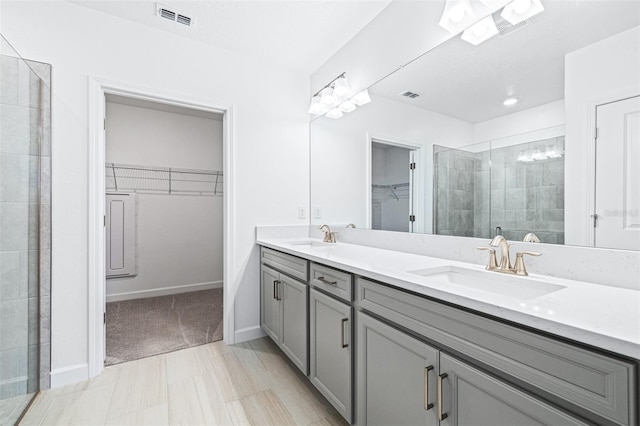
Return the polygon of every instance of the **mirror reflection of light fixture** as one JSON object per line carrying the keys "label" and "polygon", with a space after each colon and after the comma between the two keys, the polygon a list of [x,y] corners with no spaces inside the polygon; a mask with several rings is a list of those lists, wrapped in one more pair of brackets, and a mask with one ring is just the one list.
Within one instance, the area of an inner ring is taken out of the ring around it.
{"label": "mirror reflection of light fixture", "polygon": [[461,35],[461,39],[475,45],[477,45],[485,41],[499,33],[492,16],[489,15],[465,30]]}
{"label": "mirror reflection of light fixture", "polygon": [[343,116],[343,112],[339,109],[341,108],[335,107],[337,108],[333,108],[327,112],[325,116],[330,118],[337,119],[342,117]]}
{"label": "mirror reflection of light fixture", "polygon": [[347,113],[351,112],[356,109],[356,105],[350,100],[346,100],[339,105],[340,110]]}
{"label": "mirror reflection of light fixture", "polygon": [[506,5],[501,13],[502,18],[503,18],[511,24],[515,25],[531,17],[536,15],[544,10],[540,0],[514,0]]}
{"label": "mirror reflection of light fixture", "polygon": [[367,89],[366,89],[352,97],[351,100],[355,105],[360,106],[364,105],[372,101],[371,100],[371,99]]}
{"label": "mirror reflection of light fixture", "polygon": [[348,113],[353,111],[358,107],[372,101],[366,89],[352,97],[352,92],[346,77],[346,73],[342,73],[313,95],[311,101],[309,109],[309,114],[320,115],[325,115],[328,117],[336,119],[342,117],[344,113]]}
{"label": "mirror reflection of light fixture", "polygon": [[471,5],[470,0],[446,0],[444,11],[440,21],[439,20],[439,25],[451,33],[455,34],[463,30],[471,25],[477,17]]}
{"label": "mirror reflection of light fixture", "polygon": [[518,99],[514,97],[510,97],[510,98],[505,99],[503,103],[504,106],[512,106],[518,103]]}

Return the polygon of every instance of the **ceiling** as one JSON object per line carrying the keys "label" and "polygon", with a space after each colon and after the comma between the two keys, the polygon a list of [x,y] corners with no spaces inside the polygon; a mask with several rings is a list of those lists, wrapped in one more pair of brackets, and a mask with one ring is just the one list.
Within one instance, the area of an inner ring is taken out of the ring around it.
{"label": "ceiling", "polygon": [[[562,99],[564,98],[564,59],[566,54],[640,24],[640,1],[605,0],[595,1],[576,0],[570,1],[549,1],[543,1],[545,11],[529,20],[528,24],[505,35],[498,35],[476,47],[456,37],[439,46],[377,84],[370,89],[373,99],[377,95],[471,122],[476,123]],[[516,106],[505,107],[502,102],[509,96],[514,96],[520,100]],[[400,95],[408,90],[421,96],[411,99]]]}
{"label": "ceiling", "polygon": [[[181,0],[137,1],[105,0],[101,1],[73,0],[74,3],[119,17],[248,56],[260,58],[272,63],[309,74],[313,73],[387,6],[391,0],[354,0],[324,1],[320,0],[256,1],[234,0]],[[170,9],[193,19],[196,25],[189,27],[156,16],[156,2]]]}

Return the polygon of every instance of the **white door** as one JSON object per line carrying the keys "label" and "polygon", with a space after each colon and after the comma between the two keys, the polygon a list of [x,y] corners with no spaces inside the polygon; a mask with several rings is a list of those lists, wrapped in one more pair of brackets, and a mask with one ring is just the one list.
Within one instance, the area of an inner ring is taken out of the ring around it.
{"label": "white door", "polygon": [[596,141],[596,177],[595,200],[595,247],[640,250],[640,95],[626,99],[596,107],[597,136]]}

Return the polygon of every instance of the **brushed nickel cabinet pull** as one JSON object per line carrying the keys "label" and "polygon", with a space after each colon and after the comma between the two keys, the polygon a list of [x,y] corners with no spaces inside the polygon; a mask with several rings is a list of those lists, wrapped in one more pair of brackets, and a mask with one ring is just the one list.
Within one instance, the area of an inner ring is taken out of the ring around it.
{"label": "brushed nickel cabinet pull", "polygon": [[348,318],[343,318],[341,321],[341,347],[344,348],[348,347],[348,345],[349,344],[345,343],[345,325],[348,320]]}
{"label": "brushed nickel cabinet pull", "polygon": [[276,286],[277,292],[276,290],[277,299],[278,301],[282,300],[281,293],[281,289],[280,285],[282,284],[282,281],[278,280],[276,284]]}
{"label": "brushed nickel cabinet pull", "polygon": [[428,377],[428,373],[434,369],[434,367],[432,366],[427,366],[424,370],[424,407],[427,411],[432,408],[433,408],[433,403],[429,403],[429,392]]}
{"label": "brushed nickel cabinet pull", "polygon": [[330,281],[324,278],[324,276],[320,276],[322,277],[317,277],[317,280],[323,282],[323,283],[335,286],[337,285],[337,281]]}
{"label": "brushed nickel cabinet pull", "polygon": [[444,373],[439,375],[438,376],[438,417],[439,421],[442,421],[448,417],[448,413],[443,413],[443,396],[442,383],[444,379],[448,377],[448,373]]}
{"label": "brushed nickel cabinet pull", "polygon": [[273,283],[273,299],[276,299],[277,301],[277,280],[274,280]]}

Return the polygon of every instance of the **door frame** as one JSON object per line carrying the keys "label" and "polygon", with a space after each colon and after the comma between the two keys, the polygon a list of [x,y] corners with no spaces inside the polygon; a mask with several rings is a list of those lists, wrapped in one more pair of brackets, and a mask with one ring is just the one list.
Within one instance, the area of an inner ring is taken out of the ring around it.
{"label": "door frame", "polygon": [[424,191],[425,175],[426,172],[425,167],[426,162],[424,146],[416,143],[402,140],[395,138],[367,132],[366,135],[366,163],[365,186],[365,200],[366,204],[365,215],[365,229],[371,229],[372,225],[372,195],[371,191],[372,183],[372,143],[375,142],[383,144],[395,146],[415,151],[414,159],[416,163],[416,168],[414,172],[413,199],[414,213],[416,217],[414,224],[412,233],[424,233],[425,225],[425,195]]}
{"label": "door frame", "polygon": [[89,112],[88,123],[89,137],[88,196],[89,200],[88,235],[88,363],[89,377],[99,376],[104,368],[105,339],[104,312],[106,293],[106,263],[104,218],[105,210],[105,180],[106,140],[104,132],[107,94],[115,95],[210,112],[223,114],[223,169],[225,176],[223,184],[223,336],[225,344],[233,344],[235,340],[234,331],[234,309],[233,296],[236,291],[232,278],[234,267],[234,247],[233,236],[235,209],[233,194],[234,174],[234,105],[216,105],[208,101],[180,94],[89,76]]}

